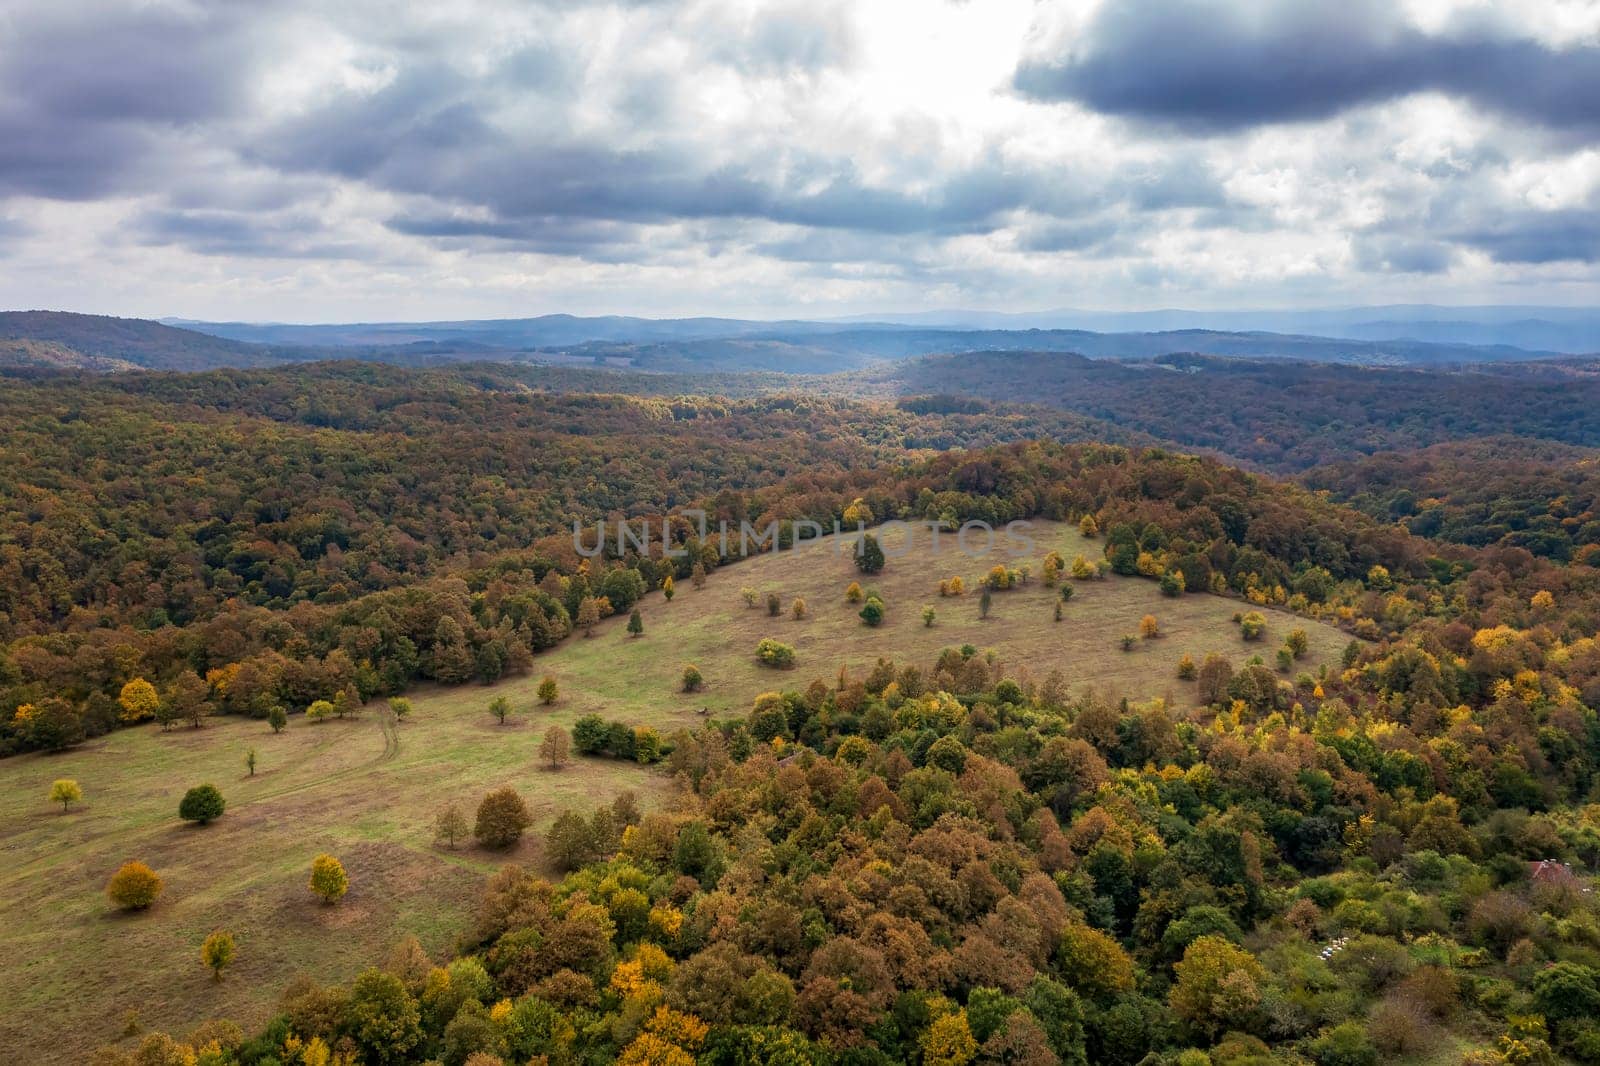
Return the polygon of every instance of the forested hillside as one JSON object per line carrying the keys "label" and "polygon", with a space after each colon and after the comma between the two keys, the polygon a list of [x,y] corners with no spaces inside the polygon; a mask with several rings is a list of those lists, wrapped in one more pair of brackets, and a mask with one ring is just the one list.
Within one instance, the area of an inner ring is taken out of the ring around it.
{"label": "forested hillside", "polygon": [[1419,448],[1443,442],[1499,435],[1512,435],[1592,447],[1600,445],[1600,382],[1593,375],[1545,365],[1492,367],[1468,371],[1438,371],[1220,359],[1175,354],[1145,364],[1098,361],[1056,353],[982,352],[931,357],[856,376],[862,389],[912,394],[947,393],[1005,402],[1046,404],[1092,416],[1192,448],[1203,448],[1282,474],[1379,452]]}

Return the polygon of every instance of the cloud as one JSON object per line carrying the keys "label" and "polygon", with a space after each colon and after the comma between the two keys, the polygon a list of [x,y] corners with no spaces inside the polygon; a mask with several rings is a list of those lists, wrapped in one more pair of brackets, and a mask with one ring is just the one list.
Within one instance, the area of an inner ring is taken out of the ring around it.
{"label": "cloud", "polygon": [[203,317],[323,317],[527,313],[531,308],[788,314],[934,306],[1042,306],[1367,301],[1487,298],[1557,279],[1569,300],[1600,298],[1596,235],[1600,182],[1596,30],[1533,38],[1560,21],[1496,0],[1417,24],[1399,8],[1358,0],[1335,11],[1285,0],[1180,0],[1160,8],[1107,0],[1053,34],[1033,31],[1041,12],[1078,10],[1026,0],[785,0],[753,5],[734,0],[475,0],[400,8],[379,0],[266,0],[253,4],[20,0],[0,18],[0,216],[27,224],[0,227],[0,285],[16,302]]}
{"label": "cloud", "polygon": [[1455,240],[1484,252],[1497,262],[1509,264],[1543,264],[1567,261],[1589,263],[1600,262],[1600,216],[1594,210],[1568,210],[1554,211],[1522,211],[1503,213],[1453,235]]}
{"label": "cloud", "polygon": [[1042,100],[1073,101],[1100,113],[1184,127],[1199,132],[1225,132],[1269,123],[1316,121],[1361,106],[1424,91],[1460,96],[1489,111],[1589,136],[1600,130],[1600,46],[1578,45],[1557,48],[1528,38],[1510,36],[1505,27],[1480,21],[1429,34],[1401,20],[1399,4],[1369,0],[1332,6],[1288,0],[1243,3],[1220,0],[1179,0],[1170,4],[1104,3],[1080,40],[1053,43],[1053,52],[1027,58],[1016,70],[1015,85],[1023,93]]}

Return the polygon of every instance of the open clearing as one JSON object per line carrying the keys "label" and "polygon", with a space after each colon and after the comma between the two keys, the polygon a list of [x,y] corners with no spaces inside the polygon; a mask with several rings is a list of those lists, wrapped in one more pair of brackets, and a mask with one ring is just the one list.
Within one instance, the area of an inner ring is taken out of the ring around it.
{"label": "open clearing", "polygon": [[[281,736],[262,723],[212,718],[203,729],[140,727],[99,739],[66,754],[0,760],[0,947],[11,964],[0,970],[0,994],[8,1003],[9,1061],[62,1061],[119,1035],[123,1010],[138,1005],[145,1026],[182,1033],[204,1018],[226,1016],[249,1027],[266,1019],[284,982],[302,970],[328,981],[347,979],[410,932],[435,954],[449,950],[466,921],[485,875],[504,861],[537,862],[536,840],[502,853],[434,847],[431,821],[442,804],[456,801],[469,817],[485,790],[511,783],[530,800],[542,826],[564,807],[589,808],[631,788],[648,804],[671,788],[664,774],[626,763],[581,759],[559,774],[541,769],[535,754],[542,728],[592,712],[667,732],[717,714],[744,713],[757,693],[870,667],[880,655],[927,668],[945,645],[994,648],[1014,676],[1062,670],[1072,688],[1188,703],[1193,689],[1174,675],[1181,654],[1271,655],[1292,627],[1307,629],[1312,653],[1297,669],[1334,662],[1349,637],[1333,628],[1269,610],[1265,640],[1246,646],[1230,619],[1242,604],[1205,594],[1163,599],[1153,581],[1125,578],[1080,582],[1060,624],[1051,621],[1055,594],[1038,579],[1047,550],[1099,559],[1102,547],[1066,525],[1035,523],[1031,552],[1016,555],[1003,534],[968,556],[945,534],[935,555],[924,530],[902,558],[897,536],[885,538],[891,557],[883,573],[863,579],[832,538],[723,569],[698,590],[683,581],[672,603],[653,592],[641,606],[646,635],[630,639],[619,616],[537,658],[533,674],[494,685],[413,692],[416,713],[398,729],[374,703],[359,720],[313,725],[296,716]],[[102,892],[107,877],[128,858],[146,861],[166,879],[166,893],[149,913],[126,917],[113,913]],[[351,877],[351,892],[338,906],[320,907],[306,889],[310,860],[322,850],[340,856]],[[209,780],[228,797],[227,814],[208,828],[189,827],[175,816],[184,789]],[[1001,559],[1032,566],[1027,587],[995,594],[990,619],[980,620],[976,578]],[[238,937],[239,959],[220,985],[198,963],[199,943],[218,926]],[[876,630],[861,624],[843,589],[856,579],[880,592],[889,613]],[[757,665],[753,648],[766,635],[796,646],[797,666],[782,673]],[[87,799],[66,815],[45,800],[57,777],[78,779]],[[1119,638],[1155,614],[1165,635],[1123,652]],[[539,708],[533,690],[545,672],[555,675],[562,693],[554,708]],[[700,694],[678,691],[685,662],[697,663],[709,684]],[[496,694],[508,695],[518,713],[501,727],[484,710]],[[974,592],[940,600],[938,582],[959,574]],[[739,591],[748,584],[761,592],[761,607],[746,608]],[[247,777],[243,760],[250,747],[258,752],[258,774]],[[766,592],[779,593],[784,613],[767,616]],[[789,617],[796,596],[807,602],[807,618]],[[931,603],[939,620],[924,628],[920,612]]]}

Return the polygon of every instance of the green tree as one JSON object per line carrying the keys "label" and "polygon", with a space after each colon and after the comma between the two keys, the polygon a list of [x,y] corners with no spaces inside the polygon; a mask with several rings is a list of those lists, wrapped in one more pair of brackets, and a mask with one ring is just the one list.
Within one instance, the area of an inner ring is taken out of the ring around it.
{"label": "green tree", "polygon": [[233,962],[236,952],[236,944],[233,935],[228,931],[218,929],[207,936],[201,947],[200,956],[202,963],[212,972],[214,981],[221,982],[223,970]]}
{"label": "green tree", "polygon": [[598,851],[591,823],[572,810],[564,810],[552,824],[545,837],[545,852],[556,867],[564,872],[578,869],[597,858]]}
{"label": "green tree", "polygon": [[385,1066],[412,1061],[411,1053],[422,1041],[421,1017],[417,1003],[398,978],[373,967],[358,976],[352,986],[345,1016],[352,1037],[364,1052],[366,1062]]}
{"label": "green tree", "polygon": [[986,619],[988,618],[992,605],[992,590],[985,584],[979,601],[980,611],[980,619]]}
{"label": "green tree", "polygon": [[53,782],[49,794],[49,801],[62,803],[64,814],[68,811],[72,803],[81,801],[83,797],[82,790],[76,781],[71,779],[58,779]]}
{"label": "green tree", "polygon": [[537,697],[543,705],[548,706],[554,703],[558,697],[558,684],[552,675],[546,674],[541,679],[537,688]]}
{"label": "green tree", "polygon": [[599,754],[605,750],[609,735],[609,729],[603,718],[596,714],[587,714],[576,720],[572,734],[574,746],[579,754],[590,755]]}
{"label": "green tree", "polygon": [[312,863],[310,878],[308,883],[310,890],[326,904],[332,904],[342,898],[348,890],[349,884],[347,873],[339,859],[324,852],[315,857]]}
{"label": "green tree", "polygon": [[496,697],[489,702],[488,709],[491,715],[496,718],[499,724],[503,726],[511,710],[511,703],[504,695]]}
{"label": "green tree", "polygon": [[885,614],[883,602],[874,595],[867,599],[859,614],[864,624],[870,627],[878,627],[881,623]]}
{"label": "green tree", "polygon": [[203,826],[221,816],[225,809],[225,801],[219,790],[212,784],[207,783],[190,788],[181,799],[179,810],[180,817],[188,821],[195,822]]}
{"label": "green tree", "polygon": [[1182,572],[1175,569],[1169,569],[1162,574],[1159,584],[1160,590],[1163,595],[1170,597],[1179,597],[1186,591],[1186,583]]}
{"label": "green tree", "polygon": [[274,702],[268,710],[267,721],[274,734],[281,733],[287,724],[287,713],[281,704]]}
{"label": "green tree", "polygon": [[937,617],[937,612],[933,606],[929,605],[923,608],[922,617],[925,627],[932,627]]}
{"label": "green tree", "polygon": [[257,761],[257,754],[255,749],[252,748],[247,751],[245,762],[249,776],[255,776]]}
{"label": "green tree", "polygon": [[704,679],[698,667],[693,664],[685,664],[681,678],[683,692],[695,692],[704,687]]}
{"label": "green tree", "polygon": [[863,535],[857,544],[854,555],[855,564],[861,573],[874,574],[882,570],[886,561],[885,555],[876,537],[869,533]]}
{"label": "green tree", "polygon": [[413,708],[409,699],[402,697],[391,697],[388,701],[388,705],[397,722],[404,723],[411,715]]}
{"label": "green tree", "polygon": [[331,702],[319,699],[312,702],[307,708],[305,714],[307,719],[317,723],[323,723],[333,716],[335,708]]}
{"label": "green tree", "polygon": [[641,614],[636,606],[630,614],[627,626],[627,632],[633,637],[638,637],[644,634],[644,627]]}

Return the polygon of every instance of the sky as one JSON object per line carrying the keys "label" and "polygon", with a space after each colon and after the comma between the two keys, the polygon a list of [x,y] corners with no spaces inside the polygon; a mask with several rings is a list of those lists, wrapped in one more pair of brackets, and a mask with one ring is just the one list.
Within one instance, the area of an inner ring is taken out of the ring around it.
{"label": "sky", "polygon": [[332,321],[524,316],[551,312],[815,317],[944,308],[985,310],[1316,307],[1410,303],[1600,304],[1600,0],[1345,0],[1337,5],[1287,1],[798,0],[794,2],[453,0],[449,3],[14,0],[0,7],[0,306],[223,320]]}

